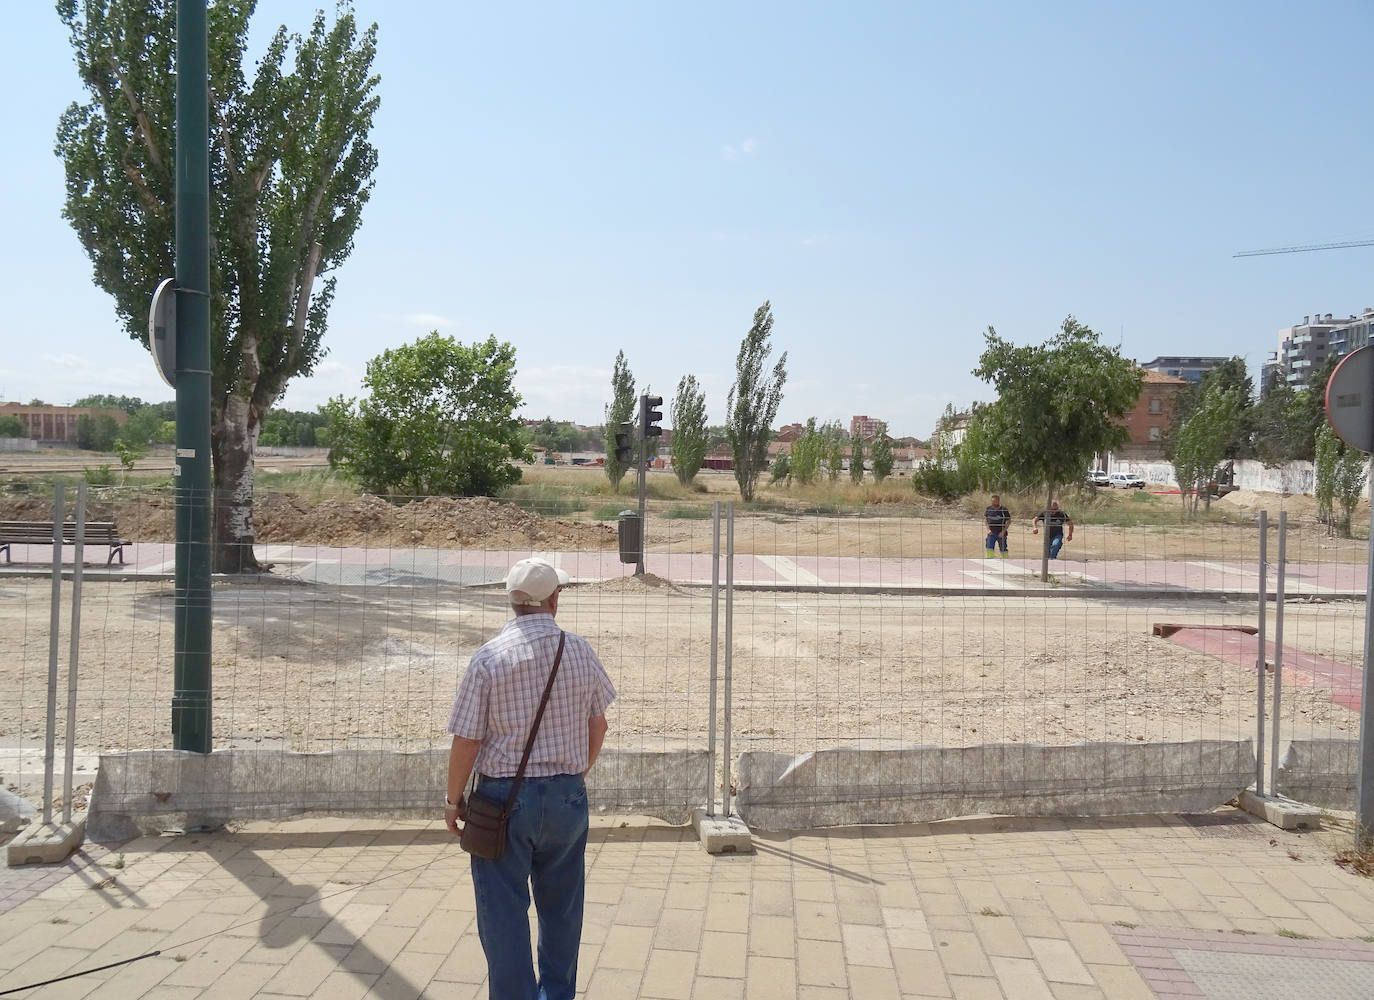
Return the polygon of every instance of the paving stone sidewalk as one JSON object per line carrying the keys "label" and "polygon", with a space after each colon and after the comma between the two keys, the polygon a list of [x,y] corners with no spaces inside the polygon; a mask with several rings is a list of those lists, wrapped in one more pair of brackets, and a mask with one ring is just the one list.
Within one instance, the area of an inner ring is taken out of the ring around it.
{"label": "paving stone sidewalk", "polygon": [[[1284,833],[1230,810],[1203,818],[1147,817],[1102,821],[982,819],[758,836],[756,855],[709,858],[688,831],[643,820],[596,818],[588,850],[589,881],[579,991],[597,999],[958,998],[962,1000],[1145,1000],[1153,997],[1268,998],[1314,991],[1325,1000],[1374,997],[1374,883],[1332,863],[1329,837]],[[474,998],[487,996],[466,859],[438,823],[318,819],[246,825],[232,833],[143,839],[83,856],[59,875],[0,869],[0,996],[19,986],[159,951],[158,956],[16,995],[26,998],[216,998],[283,997]]]}

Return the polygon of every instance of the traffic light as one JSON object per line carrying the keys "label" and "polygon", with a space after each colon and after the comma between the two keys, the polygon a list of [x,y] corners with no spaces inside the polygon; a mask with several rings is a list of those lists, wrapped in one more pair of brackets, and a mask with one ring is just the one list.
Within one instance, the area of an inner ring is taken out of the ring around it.
{"label": "traffic light", "polygon": [[627,465],[632,462],[634,449],[633,442],[633,423],[620,423],[615,433],[615,460],[622,465]]}
{"label": "traffic light", "polygon": [[645,394],[641,398],[640,426],[645,437],[662,436],[662,429],[657,423],[662,420],[663,415],[661,411],[655,408],[662,406],[663,401],[662,397]]}

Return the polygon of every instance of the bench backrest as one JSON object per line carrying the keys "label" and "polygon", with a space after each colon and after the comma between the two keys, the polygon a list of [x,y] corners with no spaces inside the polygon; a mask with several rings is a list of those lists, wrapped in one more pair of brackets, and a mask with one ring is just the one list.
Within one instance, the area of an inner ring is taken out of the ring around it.
{"label": "bench backrest", "polygon": [[[22,542],[39,544],[51,541],[53,536],[53,523],[47,522],[0,521],[0,541]],[[84,540],[88,543],[101,544],[113,544],[119,541],[116,525],[112,522],[88,522],[85,526]],[[76,538],[76,526],[74,522],[65,522],[62,531],[64,541],[73,542]]]}

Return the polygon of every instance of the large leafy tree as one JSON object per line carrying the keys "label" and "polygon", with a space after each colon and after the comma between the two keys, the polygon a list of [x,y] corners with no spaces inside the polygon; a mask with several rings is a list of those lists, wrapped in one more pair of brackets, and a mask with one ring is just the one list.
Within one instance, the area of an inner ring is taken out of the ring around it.
{"label": "large leafy tree", "polygon": [[[1069,315],[1054,338],[1040,345],[1018,347],[1004,340],[990,326],[986,335],[986,347],[973,373],[994,386],[999,397],[982,412],[985,449],[996,456],[992,463],[1015,485],[1047,492],[1046,507],[1058,488],[1078,480],[1097,454],[1121,447],[1129,439],[1123,420],[1140,395],[1144,378],[1138,368],[1115,349],[1102,345],[1098,334]],[[1042,577],[1048,579],[1048,540],[1042,560]]]}
{"label": "large leafy tree", "polygon": [[358,401],[335,397],[326,407],[330,417],[331,461],[370,492],[411,497],[435,495],[491,495],[522,478],[515,461],[532,461],[522,422],[514,416],[521,399],[512,386],[515,370],[515,349],[491,337],[468,347],[435,331],[413,343],[386,351],[369,361],[363,384],[370,394]]}
{"label": "large leafy tree", "polygon": [[851,436],[850,478],[853,483],[858,484],[862,482],[864,474],[864,441],[861,435],[855,435]]}
{"label": "large leafy tree", "polygon": [[[379,99],[372,64],[376,50],[376,24],[360,32],[350,8],[341,6],[332,24],[320,12],[304,35],[278,28],[248,80],[243,63],[255,0],[209,0],[208,9],[211,218],[211,443],[215,482],[215,568],[222,573],[254,569],[252,514],[253,455],[263,418],[294,377],[311,374],[320,357],[336,280],[330,274],[348,258],[372,187],[378,154],[368,140]],[[153,288],[174,271],[175,4],[169,0],[58,0],[57,11],[68,28],[86,101],[72,104],[59,120],[55,151],[64,160],[67,192],[64,212],[92,261],[96,284],[111,295],[128,335],[147,346],[147,308]]]}
{"label": "large leafy tree", "polygon": [[758,477],[767,466],[767,447],[772,435],[772,424],[779,408],[787,375],[786,367],[787,351],[781,353],[770,374],[767,364],[772,351],[771,332],[773,321],[770,302],[766,301],[755,311],[751,328],[742,340],[736,363],[736,378],[729,392],[727,404],[727,433],[732,453],[734,472],[743,500],[752,502]]}
{"label": "large leafy tree", "polygon": [[1300,434],[1296,423],[1297,396],[1279,369],[1273,373],[1259,401],[1253,408],[1251,418],[1255,433],[1254,442],[1257,456],[1266,466],[1276,467],[1291,461],[1300,449]]}
{"label": "large leafy tree", "polygon": [[630,468],[630,464],[619,461],[616,455],[616,444],[615,433],[620,424],[630,422],[634,417],[636,399],[634,378],[625,358],[624,351],[620,349],[615,360],[611,381],[612,399],[605,412],[605,472],[613,487],[617,488],[626,471]]}
{"label": "large leafy tree", "polygon": [[669,447],[674,473],[683,486],[690,484],[701,467],[708,449],[708,436],[704,393],[700,388],[695,377],[689,374],[681,378],[671,405],[672,436]]}
{"label": "large leafy tree", "polygon": [[1254,385],[1244,358],[1233,356],[1206,373],[1199,383],[1189,385],[1180,391],[1174,401],[1166,450],[1166,457],[1173,458],[1176,433],[1195,411],[1209,390],[1229,390],[1235,393],[1241,404],[1240,416],[1223,451],[1223,459],[1247,459],[1255,457],[1256,417],[1254,406]]}

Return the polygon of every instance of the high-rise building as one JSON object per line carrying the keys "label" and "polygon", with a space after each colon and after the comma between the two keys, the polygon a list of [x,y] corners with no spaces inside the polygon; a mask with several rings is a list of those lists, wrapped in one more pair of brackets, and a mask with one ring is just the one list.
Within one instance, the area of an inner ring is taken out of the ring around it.
{"label": "high-rise building", "polygon": [[863,415],[855,415],[851,417],[850,437],[860,437],[866,440],[875,437],[879,428],[883,421]]}
{"label": "high-rise building", "polygon": [[1303,322],[1278,331],[1277,351],[1271,353],[1261,369],[1261,390],[1267,387],[1276,371],[1293,390],[1307,388],[1316,372],[1332,357],[1340,357],[1370,343],[1371,326],[1374,322],[1374,308],[1366,308],[1361,316],[1333,317],[1331,313],[1305,316]]}

